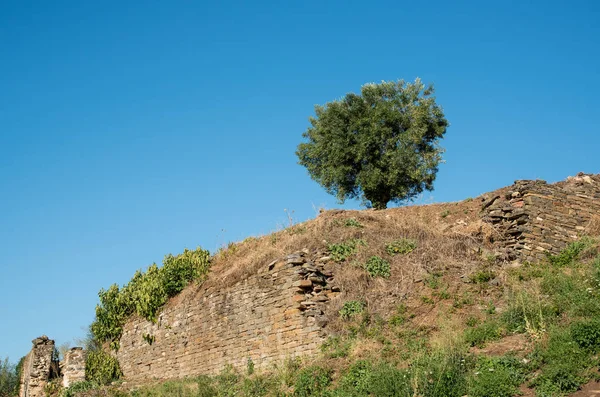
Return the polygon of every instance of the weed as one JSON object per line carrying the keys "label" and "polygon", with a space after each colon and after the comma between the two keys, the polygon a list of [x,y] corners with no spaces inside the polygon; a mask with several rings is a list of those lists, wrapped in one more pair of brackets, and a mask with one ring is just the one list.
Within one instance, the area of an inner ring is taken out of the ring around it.
{"label": "weed", "polygon": [[342,308],[339,312],[341,318],[346,320],[351,318],[363,312],[365,305],[362,301],[351,300],[345,302]]}
{"label": "weed", "polygon": [[445,210],[439,215],[443,218],[445,218],[450,215],[450,211],[447,209]]}
{"label": "weed", "polygon": [[516,357],[508,356],[500,357],[479,357],[477,361],[475,369],[469,379],[469,388],[468,395],[471,397],[510,397],[518,394],[518,387],[525,381],[525,370],[522,363]]}
{"label": "weed", "polygon": [[348,356],[352,345],[352,341],[348,339],[343,339],[339,336],[330,336],[321,346],[321,351],[329,358],[339,358]]}
{"label": "weed", "polygon": [[399,239],[401,240],[396,240],[387,244],[386,245],[386,250],[389,255],[403,254],[407,254],[411,252],[417,248],[417,244],[414,240],[406,239]]}
{"label": "weed", "polygon": [[497,321],[487,321],[482,324],[466,330],[465,335],[465,341],[471,346],[483,347],[487,342],[497,340],[501,338],[504,334],[504,332],[500,326]]}
{"label": "weed", "polygon": [[349,256],[354,255],[357,251],[359,246],[364,246],[367,244],[361,239],[352,239],[354,240],[349,240],[343,243],[335,244],[329,244],[328,247],[329,252],[332,259],[337,262],[344,262]]}
{"label": "weed", "polygon": [[364,266],[365,270],[368,272],[371,277],[378,277],[389,278],[391,274],[390,269],[390,263],[382,258],[378,256],[371,256],[367,261]]}
{"label": "weed", "polygon": [[465,324],[469,327],[475,327],[478,323],[479,325],[479,319],[475,317],[471,316],[469,316],[465,322]]}
{"label": "weed", "polygon": [[345,227],[349,227],[362,228],[364,227],[359,221],[354,218],[349,218],[345,220],[344,225]]}
{"label": "weed", "polygon": [[325,389],[331,384],[332,378],[332,374],[331,370],[318,366],[310,366],[299,371],[296,378],[294,392],[294,396],[301,397],[307,397],[322,396]]}
{"label": "weed", "polygon": [[421,301],[426,304],[429,304],[434,305],[435,303],[435,302],[431,297],[425,296],[421,296]]}
{"label": "weed", "polygon": [[472,283],[481,284],[486,283],[492,280],[495,276],[494,272],[490,271],[492,270],[480,270],[471,275],[470,276],[470,280]]}

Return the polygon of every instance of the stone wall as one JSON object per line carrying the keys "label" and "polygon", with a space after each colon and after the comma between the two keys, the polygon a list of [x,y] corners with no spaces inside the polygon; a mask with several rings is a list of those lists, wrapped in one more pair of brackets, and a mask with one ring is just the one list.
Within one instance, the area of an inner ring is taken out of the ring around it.
{"label": "stone wall", "polygon": [[142,318],[131,319],[125,326],[117,355],[126,380],[134,382],[154,378],[163,379],[217,373],[228,364],[244,371],[250,359],[257,370],[275,363],[279,363],[290,357],[314,354],[319,348],[325,336],[322,327],[325,321],[322,308],[338,291],[334,283],[333,274],[324,267],[325,259],[321,253],[304,250],[292,254],[266,265],[256,274],[230,287],[224,288],[200,286],[169,302],[159,315],[156,325]]}
{"label": "stone wall", "polygon": [[514,185],[502,192],[489,195],[483,205],[484,219],[492,223],[499,232],[496,243],[504,249],[505,259],[511,260],[518,259],[525,261],[534,262],[544,259],[547,253],[556,254],[571,242],[600,225],[600,175],[588,175],[580,173],[576,176],[555,184],[548,184],[544,181],[530,181],[526,180],[516,181]]}
{"label": "stone wall", "polygon": [[44,335],[32,341],[33,347],[24,360],[22,376],[21,377],[20,397],[45,397],[45,393],[44,388],[50,378],[58,375],[57,362],[53,360],[55,342]]}
{"label": "stone wall", "polygon": [[65,353],[63,360],[60,364],[60,369],[63,379],[62,383],[64,387],[68,387],[73,383],[85,380],[85,362],[87,353],[82,347],[74,347]]}

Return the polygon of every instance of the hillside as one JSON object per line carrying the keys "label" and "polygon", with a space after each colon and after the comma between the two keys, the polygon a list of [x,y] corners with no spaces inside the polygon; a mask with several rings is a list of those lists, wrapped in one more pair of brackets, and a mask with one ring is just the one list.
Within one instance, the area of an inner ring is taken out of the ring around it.
{"label": "hillside", "polygon": [[[136,315],[126,320],[116,355],[125,377],[112,387],[100,389],[102,393],[130,393],[134,395],[353,396],[500,396],[525,395],[554,396],[567,395],[584,387],[588,396],[595,389],[600,343],[600,264],[598,232],[600,176],[582,174],[552,186],[539,181],[517,181],[515,185],[460,202],[396,208],[379,211],[324,211],[314,219],[262,237],[251,237],[220,250],[210,258],[210,272],[199,282],[194,282],[166,303],[153,322]],[[71,387],[67,392],[97,387],[85,382]]]}

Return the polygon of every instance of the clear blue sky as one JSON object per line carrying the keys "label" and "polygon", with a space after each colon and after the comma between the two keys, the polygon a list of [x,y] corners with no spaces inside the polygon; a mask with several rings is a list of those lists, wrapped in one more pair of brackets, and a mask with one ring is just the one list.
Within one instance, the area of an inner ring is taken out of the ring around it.
{"label": "clear blue sky", "polygon": [[[314,106],[357,90],[365,83],[419,77],[436,85],[437,97],[451,125],[442,144],[447,150],[433,193],[425,195],[424,201],[455,201],[511,184],[513,180],[539,178],[554,182],[581,171],[599,173],[600,3],[596,1],[410,1],[371,2],[342,0],[285,2],[75,1],[2,2],[0,11],[0,356],[16,361],[30,349],[30,340],[44,333],[61,343],[83,334],[82,329],[92,321],[99,288],[126,282],[137,269],[162,260],[163,255],[199,245],[212,251],[227,242],[271,232],[286,221],[284,209],[292,210],[298,222],[315,216],[313,206],[340,207],[296,163],[295,151]],[[357,202],[348,202],[345,208],[358,208]]]}

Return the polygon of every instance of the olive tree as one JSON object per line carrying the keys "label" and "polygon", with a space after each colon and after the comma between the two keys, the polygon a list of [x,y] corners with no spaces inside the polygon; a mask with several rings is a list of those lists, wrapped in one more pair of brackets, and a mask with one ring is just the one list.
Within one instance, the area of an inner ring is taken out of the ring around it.
{"label": "olive tree", "polygon": [[433,86],[426,87],[418,77],[414,83],[401,81],[362,85],[360,94],[350,93],[338,100],[315,106],[315,116],[309,118],[311,126],[302,134],[309,141],[299,144],[296,152],[300,164],[306,167],[311,177],[342,202],[349,198],[360,198],[365,205],[384,210],[390,201],[397,203],[413,199],[425,190],[432,190],[443,150],[438,144],[449,125],[440,106],[436,103]]}

